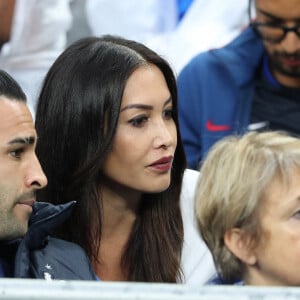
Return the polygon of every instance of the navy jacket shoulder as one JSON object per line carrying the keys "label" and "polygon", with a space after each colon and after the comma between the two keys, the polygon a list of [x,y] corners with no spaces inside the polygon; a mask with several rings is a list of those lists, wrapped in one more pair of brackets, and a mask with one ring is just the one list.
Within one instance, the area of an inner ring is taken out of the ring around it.
{"label": "navy jacket shoulder", "polygon": [[15,278],[22,278],[58,279],[67,280],[96,280],[96,276],[92,268],[87,256],[81,247],[73,243],[50,237],[51,232],[67,218],[69,217],[72,207],[76,202],[72,202],[57,206],[47,203],[38,202],[34,205],[32,215],[30,219],[28,232],[22,240],[17,251],[15,262]]}
{"label": "navy jacket shoulder", "polygon": [[199,54],[190,61],[180,73],[177,80],[178,87],[179,115],[179,119],[180,129],[188,162],[190,168],[197,169],[199,162],[211,146],[215,142],[226,135],[234,133],[242,132],[248,124],[250,115],[255,76],[262,62],[264,51],[263,45],[260,38],[255,34],[251,28],[248,28],[229,44],[222,48],[210,50]]}

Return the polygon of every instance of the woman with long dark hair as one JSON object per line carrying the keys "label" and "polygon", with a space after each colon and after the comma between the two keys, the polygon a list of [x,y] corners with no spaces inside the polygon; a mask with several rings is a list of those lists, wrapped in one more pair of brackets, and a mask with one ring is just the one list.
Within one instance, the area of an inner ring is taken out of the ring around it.
{"label": "woman with long dark hair", "polygon": [[[48,179],[48,187],[38,193],[38,199],[58,204],[73,200],[78,202],[71,218],[60,228],[58,235],[65,239],[79,244],[85,249],[99,278],[103,280],[158,282],[183,282],[185,275],[181,271],[181,259],[184,236],[183,224],[180,206],[181,185],[186,164],[184,152],[178,128],[177,111],[177,93],[175,77],[168,63],[154,52],[140,43],[113,36],[87,38],[77,41],[64,51],[50,69],[45,79],[38,102],[36,117],[36,127],[39,138],[37,153]],[[198,251],[206,252],[206,248]]]}

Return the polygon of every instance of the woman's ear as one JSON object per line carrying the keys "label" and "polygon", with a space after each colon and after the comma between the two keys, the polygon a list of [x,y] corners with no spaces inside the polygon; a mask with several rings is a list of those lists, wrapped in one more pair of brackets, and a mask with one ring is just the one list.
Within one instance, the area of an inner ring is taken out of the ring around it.
{"label": "woman's ear", "polygon": [[253,239],[248,233],[243,230],[239,228],[234,228],[226,231],[224,237],[224,241],[227,248],[238,258],[243,262],[248,265],[254,265],[257,261],[255,253],[253,247]]}

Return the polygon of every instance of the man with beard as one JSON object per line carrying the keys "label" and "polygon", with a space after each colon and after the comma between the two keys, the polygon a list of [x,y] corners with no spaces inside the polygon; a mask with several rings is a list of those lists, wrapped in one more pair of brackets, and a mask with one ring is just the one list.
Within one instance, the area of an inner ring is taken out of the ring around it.
{"label": "man with beard", "polygon": [[35,196],[36,191],[47,186],[47,180],[35,153],[37,136],[32,117],[26,102],[26,97],[23,91],[14,79],[4,71],[0,70],[0,183],[0,277],[59,279],[77,279],[94,280],[96,277],[84,252],[78,245],[48,236],[51,232],[68,218],[75,203],[74,201],[58,207],[48,203],[36,203]]}
{"label": "man with beard", "polygon": [[[183,69],[178,78],[180,127],[188,162],[190,168],[197,169],[207,151],[216,141],[229,134],[242,133],[251,130],[283,130],[295,135],[300,135],[300,5],[299,0],[249,0],[249,8],[250,26],[243,31],[237,38],[223,48],[211,50],[198,55]],[[254,10],[256,15],[255,20],[252,15]]]}

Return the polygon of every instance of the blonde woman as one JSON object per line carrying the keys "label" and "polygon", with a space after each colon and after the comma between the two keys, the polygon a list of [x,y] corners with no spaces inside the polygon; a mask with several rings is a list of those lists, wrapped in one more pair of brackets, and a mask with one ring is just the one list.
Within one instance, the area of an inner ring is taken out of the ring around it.
{"label": "blonde woman", "polygon": [[300,286],[300,280],[300,148],[300,140],[280,132],[270,132],[260,133],[252,132],[240,137],[232,137],[226,138],[215,144],[204,161],[201,170],[201,179],[197,185],[196,208],[197,219],[201,234],[212,253],[219,277],[223,283],[241,282],[247,285],[265,285]]}

